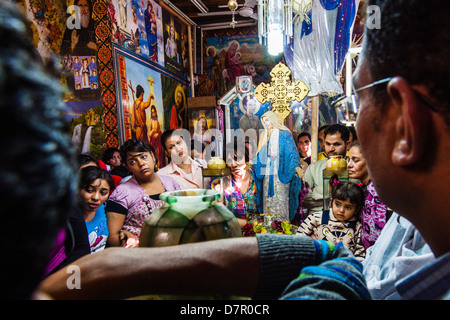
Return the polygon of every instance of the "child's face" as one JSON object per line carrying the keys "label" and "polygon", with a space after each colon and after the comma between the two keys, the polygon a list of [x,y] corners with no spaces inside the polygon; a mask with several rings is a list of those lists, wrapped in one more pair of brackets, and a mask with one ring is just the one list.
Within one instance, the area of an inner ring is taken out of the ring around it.
{"label": "child's face", "polygon": [[354,203],[353,205],[348,197],[346,200],[344,200],[334,199],[332,203],[332,211],[334,216],[340,221],[344,222],[350,220],[355,215],[356,207]]}

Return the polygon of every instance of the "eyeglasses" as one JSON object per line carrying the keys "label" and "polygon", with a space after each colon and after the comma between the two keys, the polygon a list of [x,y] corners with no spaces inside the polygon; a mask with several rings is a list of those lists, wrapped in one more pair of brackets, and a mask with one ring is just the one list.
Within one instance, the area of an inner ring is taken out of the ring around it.
{"label": "eyeglasses", "polygon": [[392,78],[393,77],[389,77],[387,78],[386,78],[379,80],[367,85],[360,88],[356,89],[353,87],[353,83],[352,86],[353,92],[354,94],[361,91],[378,85],[381,84],[389,82]]}
{"label": "eyeglasses", "polygon": [[[393,77],[389,77],[374,82],[372,83],[357,89],[354,88],[352,83],[353,96],[354,95],[359,109],[359,99],[357,94],[356,96],[356,93],[369,88],[382,84],[387,83],[391,80],[393,79]],[[439,112],[440,108],[436,105],[427,97],[422,94],[415,89],[413,87],[412,91],[413,90],[417,98],[423,102],[426,105],[434,112]]]}

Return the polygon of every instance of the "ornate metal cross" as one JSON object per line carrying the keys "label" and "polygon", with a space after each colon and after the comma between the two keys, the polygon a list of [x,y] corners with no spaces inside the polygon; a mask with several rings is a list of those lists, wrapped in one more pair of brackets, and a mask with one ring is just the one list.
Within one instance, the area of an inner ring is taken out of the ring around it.
{"label": "ornate metal cross", "polygon": [[291,72],[287,66],[280,62],[274,67],[270,73],[271,77],[271,81],[270,84],[261,83],[255,88],[254,95],[260,103],[270,102],[272,105],[272,109],[283,121],[289,115],[292,110],[290,107],[292,100],[301,101],[306,97],[309,92],[309,89],[304,82],[298,80],[292,83],[291,76]]}

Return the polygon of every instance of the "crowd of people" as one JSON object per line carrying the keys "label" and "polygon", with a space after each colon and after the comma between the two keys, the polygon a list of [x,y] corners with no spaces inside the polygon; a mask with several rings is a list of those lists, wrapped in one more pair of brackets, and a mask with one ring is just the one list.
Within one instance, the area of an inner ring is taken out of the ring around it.
{"label": "crowd of people", "polygon": [[[151,213],[162,205],[159,195],[166,191],[190,188],[202,188],[201,164],[192,158],[186,140],[174,130],[165,131],[161,137],[161,143],[170,164],[159,169],[155,149],[140,139],[129,139],[117,150],[108,150],[102,160],[85,155],[76,156],[65,131],[60,85],[57,78],[42,67],[28,35],[24,17],[10,2],[0,3],[0,32],[5,44],[0,51],[1,114],[9,122],[2,129],[2,144],[7,149],[0,166],[2,193],[9,196],[0,204],[9,227],[4,230],[8,239],[16,238],[15,247],[4,241],[0,248],[3,256],[1,286],[9,289],[2,292],[3,298],[22,299],[39,298],[42,292],[53,298],[127,298],[143,294],[200,294],[221,293],[266,299],[448,299],[450,290],[449,215],[442,209],[448,207],[448,145],[450,141],[448,113],[446,50],[429,50],[431,42],[447,43],[448,33],[439,25],[449,22],[440,16],[449,6],[439,1],[429,1],[426,11],[419,1],[370,0],[368,4],[381,6],[383,29],[366,29],[363,48],[353,82],[359,97],[360,112],[350,146],[350,130],[342,124],[329,125],[323,132],[323,156],[340,155],[348,159],[349,181],[332,180],[331,209],[323,210],[323,171],[326,159],[302,165],[304,149],[297,151],[293,137],[271,111],[260,117],[264,128],[252,161],[247,147],[242,151],[233,143],[226,155],[232,174],[233,185],[228,196],[231,211],[241,220],[266,212],[269,206],[280,211],[282,219],[290,219],[299,204],[298,177],[308,184],[304,204],[308,215],[298,229],[298,236],[271,234],[202,242],[162,248],[138,248],[140,228]],[[82,289],[72,290],[66,284],[71,264],[80,269]],[[418,66],[416,56],[440,56],[441,67]],[[425,28],[434,32],[426,41],[409,37],[410,45],[401,40],[413,30],[424,32]],[[387,67],[382,57],[389,55],[398,62]],[[18,133],[11,137],[6,132],[14,127]],[[35,163],[30,164],[26,155],[34,154]],[[406,13],[403,9],[406,4],[412,9]],[[15,237],[20,227],[23,236]]]}
{"label": "crowd of people", "polygon": [[[252,160],[248,144],[239,146],[238,141],[230,142],[226,147],[225,161],[231,172],[231,184],[223,190],[224,203],[235,216],[244,232],[244,227],[250,223],[263,221],[268,206],[274,210],[281,210],[276,218],[296,224],[289,212],[290,186],[301,187],[291,182],[294,174],[307,183],[305,201],[300,204],[307,213],[298,226],[297,236],[305,236],[315,240],[324,240],[336,245],[340,244],[349,249],[358,261],[363,262],[368,248],[373,246],[392,213],[380,200],[371,181],[364,157],[361,152],[356,133],[343,124],[333,124],[323,128],[323,159],[311,163],[311,135],[305,132],[298,135],[296,148],[290,131],[284,127],[272,111],[262,115],[263,124],[266,129],[261,138],[256,155]],[[208,167],[204,157],[205,146],[195,145],[196,140],[191,140],[190,147],[179,130],[166,130],[161,137],[161,144],[170,163],[160,168],[156,152],[152,145],[139,139],[129,139],[119,149],[107,148],[101,161],[88,154],[78,154],[79,176],[79,208],[86,225],[87,232],[81,232],[81,225],[77,224],[78,238],[73,239],[79,248],[84,248],[82,255],[101,251],[109,247],[120,247],[131,248],[138,247],[141,228],[152,213],[165,203],[159,199],[161,193],[174,190],[203,188],[202,168]],[[331,180],[330,209],[324,209],[323,172],[329,155],[340,155],[347,158],[349,181]],[[68,260],[54,266],[51,273],[67,265]],[[270,195],[270,186],[274,189]],[[124,173],[120,177],[116,173]],[[80,234],[84,237],[82,242]]]}

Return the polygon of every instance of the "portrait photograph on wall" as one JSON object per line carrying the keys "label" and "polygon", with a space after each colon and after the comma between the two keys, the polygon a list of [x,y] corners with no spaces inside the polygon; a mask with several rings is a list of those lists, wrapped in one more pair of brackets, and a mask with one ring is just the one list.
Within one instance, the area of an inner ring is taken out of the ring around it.
{"label": "portrait photograph on wall", "polygon": [[118,107],[120,139],[120,144],[131,138],[137,138],[151,144],[156,150],[159,163],[164,163],[164,153],[161,146],[160,139],[164,126],[164,114],[162,94],[161,73],[154,69],[148,60],[144,59],[137,55],[133,55],[122,50],[116,47],[115,54],[115,58],[117,77],[118,81],[116,82]]}
{"label": "portrait photograph on wall", "polygon": [[189,109],[189,132],[191,136],[192,140],[196,140],[199,141],[205,145],[205,147],[213,142],[213,132],[210,130],[216,129],[216,122],[215,107],[209,108]]}
{"label": "portrait photograph on wall", "polygon": [[[238,139],[243,141],[247,131],[247,136],[251,136],[247,130],[252,129],[256,131],[256,137],[252,135],[255,145],[257,144],[260,132],[263,128],[260,118],[266,112],[270,110],[270,103],[261,104],[253,94],[254,88],[253,88],[252,92],[241,94],[237,94],[236,98],[226,107],[229,111],[224,113],[229,116],[226,120],[226,129],[232,129],[230,132],[234,134]],[[227,141],[232,140],[232,136],[230,133],[227,137]]]}
{"label": "portrait photograph on wall", "polygon": [[187,46],[188,46],[187,39],[187,30],[186,25],[181,22],[167,11],[163,10],[164,55],[165,57],[165,68],[179,76],[184,76],[188,61]]}

